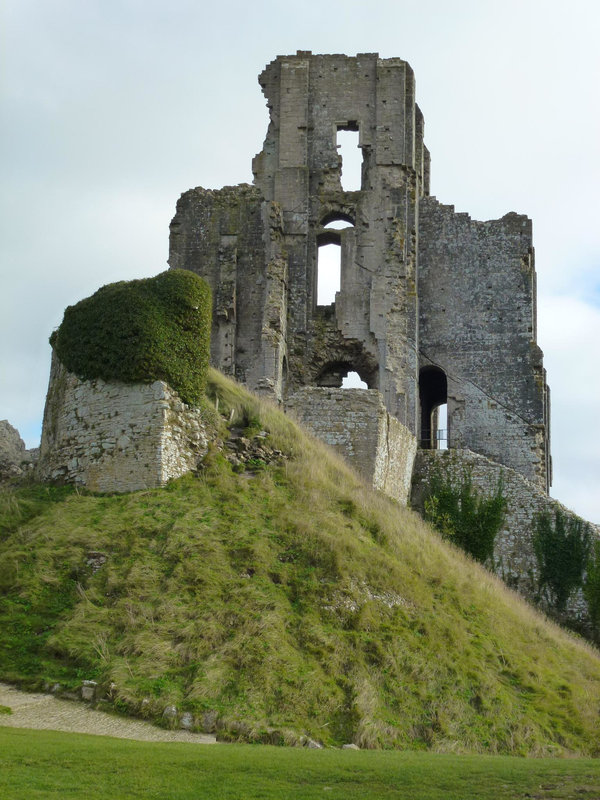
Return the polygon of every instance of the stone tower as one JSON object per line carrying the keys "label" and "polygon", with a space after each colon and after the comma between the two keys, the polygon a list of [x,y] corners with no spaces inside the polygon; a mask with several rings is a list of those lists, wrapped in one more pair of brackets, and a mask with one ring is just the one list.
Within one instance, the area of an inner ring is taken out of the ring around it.
{"label": "stone tower", "polygon": [[[254,183],[214,191],[197,188],[182,194],[171,227],[169,266],[193,270],[209,281],[214,293],[212,360],[216,367],[294,410],[317,434],[341,449],[374,484],[403,500],[407,495],[416,447],[435,448],[440,437],[437,409],[447,405],[447,446],[471,450],[514,470],[546,492],[550,483],[549,403],[541,352],[536,343],[535,280],[530,219],[511,213],[496,221],[478,222],[429,196],[429,154],[423,142],[424,119],[415,101],[415,80],[410,65],[399,59],[379,59],[378,54],[318,55],[302,50],[294,56],[277,57],[258,78],[271,115],[263,148],[253,161]],[[330,243],[341,249],[341,280],[333,304],[318,304],[319,250]],[[337,139],[342,131],[354,131],[362,157],[361,185],[356,191],[345,191]],[[369,390],[341,390],[343,376],[357,371]]]}

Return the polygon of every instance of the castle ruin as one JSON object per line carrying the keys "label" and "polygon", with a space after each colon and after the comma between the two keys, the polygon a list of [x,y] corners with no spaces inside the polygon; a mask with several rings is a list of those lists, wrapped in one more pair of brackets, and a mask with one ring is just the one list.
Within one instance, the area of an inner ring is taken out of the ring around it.
{"label": "castle ruin", "polygon": [[[437,449],[444,438],[452,449],[472,451],[515,471],[544,494],[550,486],[549,397],[541,351],[536,342],[536,283],[530,219],[511,212],[498,220],[478,222],[429,196],[429,153],[424,144],[424,118],[415,101],[415,80],[410,66],[399,58],[381,59],[377,54],[317,55],[301,50],[294,56],[278,56],[258,78],[271,115],[263,150],[253,160],[254,183],[214,190],[194,189],[182,194],[171,227],[169,266],[192,270],[207,280],[213,291],[212,362],[218,369],[278,401],[344,454],[373,484],[406,501],[417,449]],[[321,249],[332,244],[340,248],[340,284],[333,303],[321,304],[318,294]],[[344,166],[337,147],[340,132],[354,131],[363,158],[360,189],[344,190]],[[341,389],[344,375],[356,371],[369,390]],[[447,405],[447,432],[440,430],[438,409]]]}
{"label": "castle ruin", "polygon": [[[368,482],[399,501],[420,509],[436,475],[451,483],[465,475],[479,494],[502,490],[507,510],[488,566],[534,603],[542,601],[534,539],[539,514],[560,514],[577,524],[582,520],[547,494],[551,479],[548,387],[536,335],[536,283],[530,219],[512,212],[494,221],[478,222],[429,196],[429,154],[423,142],[423,118],[415,101],[414,76],[408,64],[400,59],[380,59],[377,54],[317,55],[303,51],[273,60],[259,77],[271,115],[263,150],[253,159],[254,183],[214,190],[196,188],[181,195],[171,227],[169,267],[194,271],[208,282],[213,294],[211,353],[213,366],[278,403],[347,459]],[[37,473],[40,480],[75,483],[96,491],[126,491],[159,486],[198,467],[207,450],[210,434],[204,427],[201,410],[183,402],[177,391],[159,380],[147,385],[88,379],[70,373],[54,352]],[[348,188],[338,144],[350,131],[362,155],[360,188]],[[328,246],[339,251],[339,287],[332,298],[320,295],[321,273],[327,269],[320,252]],[[583,630],[590,624],[587,605],[580,586],[569,598],[568,619]],[[344,375],[356,371],[367,388],[343,388]],[[596,541],[600,538],[600,526],[587,526]]]}

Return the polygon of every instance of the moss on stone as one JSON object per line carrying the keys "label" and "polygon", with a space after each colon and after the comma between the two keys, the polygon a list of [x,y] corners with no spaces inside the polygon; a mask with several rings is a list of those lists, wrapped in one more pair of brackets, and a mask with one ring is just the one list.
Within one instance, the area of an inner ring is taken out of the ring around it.
{"label": "moss on stone", "polygon": [[151,278],[110,284],[101,288],[91,296],[66,309],[61,325],[49,339],[59,359],[68,370],[85,380],[100,378],[106,381],[120,381],[126,383],[166,381],[187,404],[198,405],[204,391],[208,367],[211,317],[210,287],[200,278],[188,270],[169,270]]}

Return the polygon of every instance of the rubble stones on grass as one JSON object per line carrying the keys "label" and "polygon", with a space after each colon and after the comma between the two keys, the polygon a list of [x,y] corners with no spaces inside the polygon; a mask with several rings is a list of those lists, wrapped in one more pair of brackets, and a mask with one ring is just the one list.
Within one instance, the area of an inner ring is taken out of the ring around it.
{"label": "rubble stones on grass", "polygon": [[319,742],[308,737],[303,745],[309,749],[323,749],[323,745]]}
{"label": "rubble stones on grass", "polygon": [[192,714],[188,712],[182,714],[180,721],[180,728],[189,731],[193,730],[194,726],[194,718]]}
{"label": "rubble stones on grass", "polygon": [[81,692],[81,696],[82,700],[90,702],[94,701],[96,696],[97,682],[92,680],[84,680],[82,685]]}
{"label": "rubble stones on grass", "polygon": [[215,733],[217,729],[218,717],[218,712],[213,710],[203,712],[201,720],[201,728],[204,733]]}
{"label": "rubble stones on grass", "polygon": [[167,723],[170,726],[175,726],[178,716],[178,712],[177,708],[173,705],[167,705],[164,710],[162,716],[163,721]]}
{"label": "rubble stones on grass", "polygon": [[94,551],[89,551],[86,556],[86,563],[88,567],[91,567],[92,573],[96,572],[103,566],[106,561],[108,557],[106,554],[100,552]]}
{"label": "rubble stones on grass", "polygon": [[264,441],[269,435],[263,430],[251,438],[244,436],[241,429],[231,428],[230,437],[226,443],[226,448],[229,452],[225,456],[234,468],[247,468],[256,470],[268,464],[277,463],[285,459],[285,454],[281,451],[271,447]]}

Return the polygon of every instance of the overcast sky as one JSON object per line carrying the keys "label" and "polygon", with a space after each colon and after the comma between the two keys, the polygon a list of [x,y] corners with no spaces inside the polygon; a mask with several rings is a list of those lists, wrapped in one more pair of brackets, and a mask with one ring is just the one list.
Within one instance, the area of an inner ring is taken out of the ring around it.
{"label": "overcast sky", "polygon": [[415,70],[418,102],[425,116],[426,142],[432,154],[431,194],[478,219],[492,219],[514,210],[533,218],[539,302],[538,331],[552,394],[553,495],[589,519],[600,523],[600,374],[597,349],[600,338],[600,4],[595,0],[456,0],[304,1],[300,3],[185,0],[5,0],[0,5],[0,53],[2,161],[0,355],[0,417],[17,426],[30,447],[38,444],[50,359],[49,334],[61,321],[63,309],[111,281],[154,275],[167,267],[168,229],[179,194],[196,185],[212,188],[251,180],[251,158],[260,150],[269,118],[256,76],[274,56],[302,49],[328,53],[379,52],[381,56],[405,58]]}

